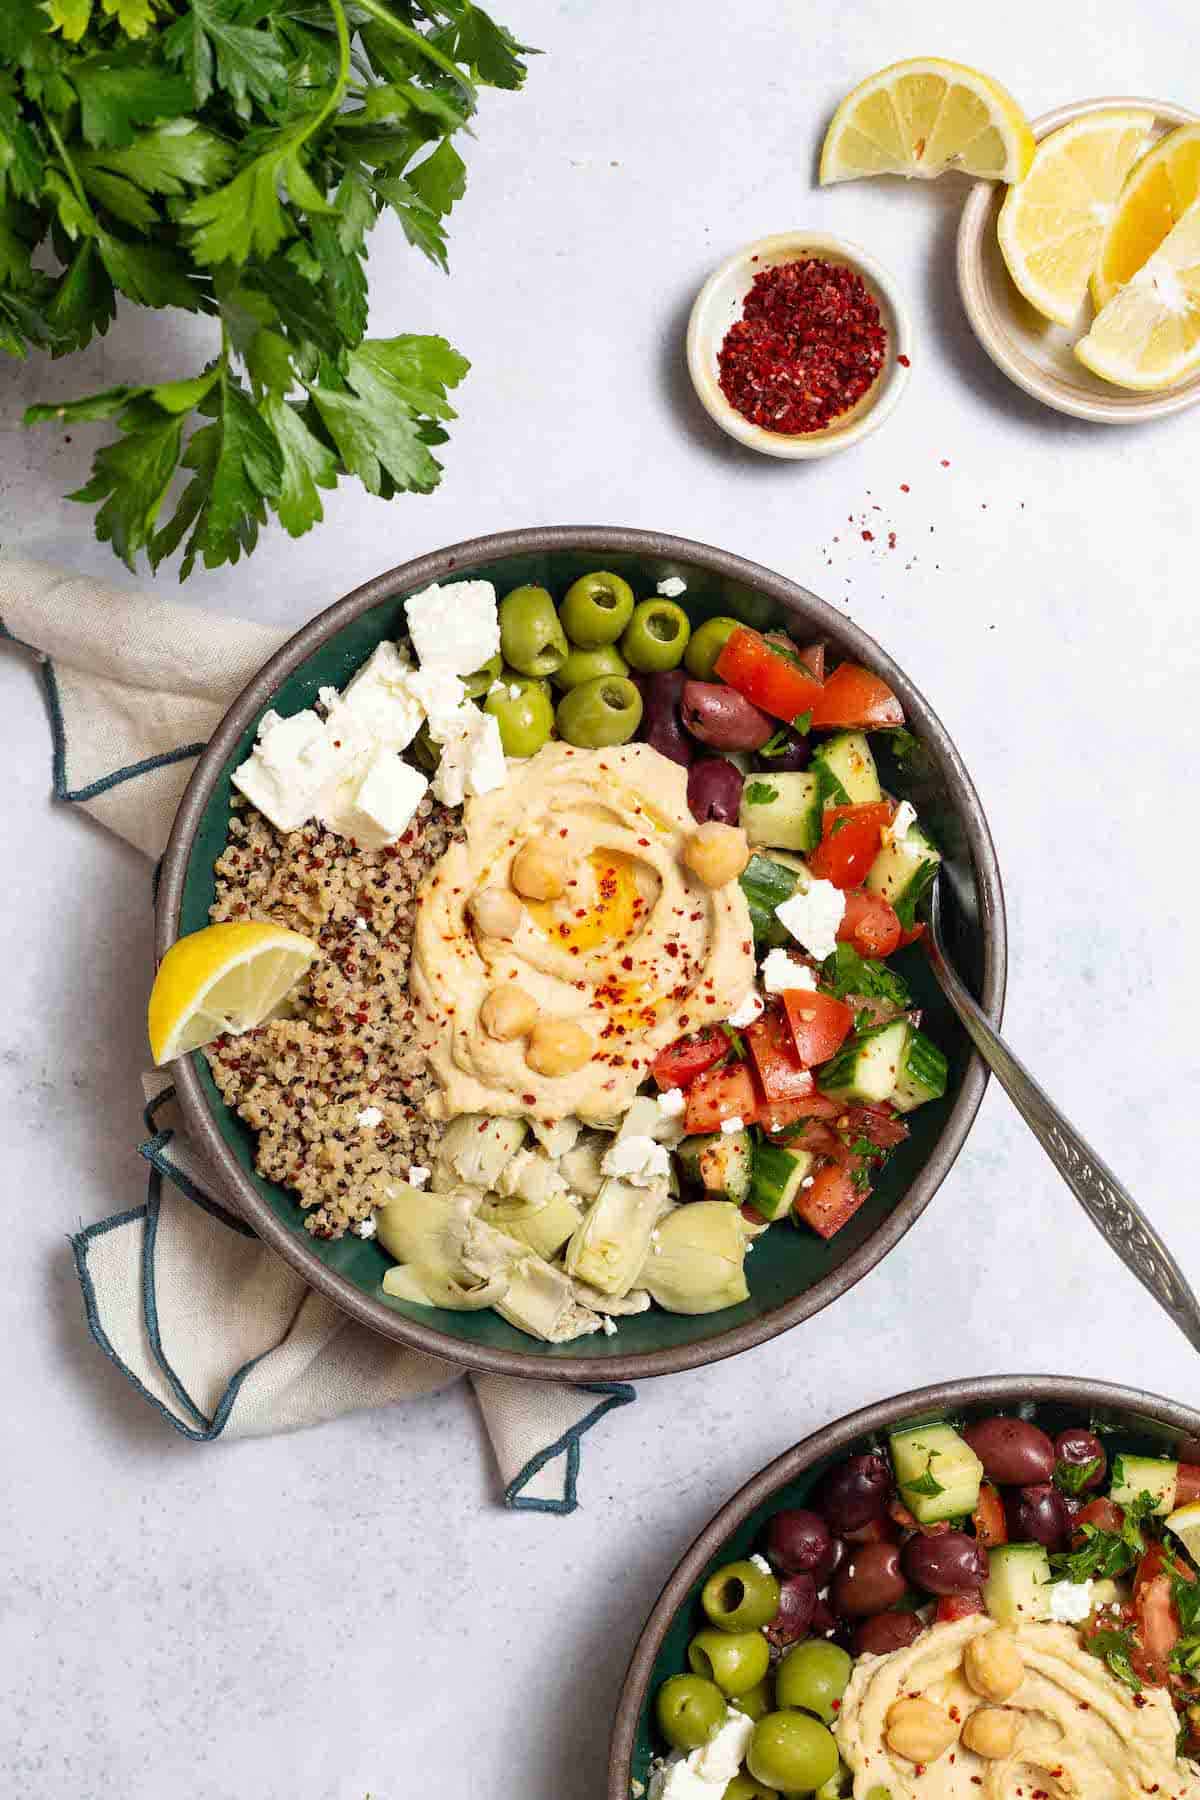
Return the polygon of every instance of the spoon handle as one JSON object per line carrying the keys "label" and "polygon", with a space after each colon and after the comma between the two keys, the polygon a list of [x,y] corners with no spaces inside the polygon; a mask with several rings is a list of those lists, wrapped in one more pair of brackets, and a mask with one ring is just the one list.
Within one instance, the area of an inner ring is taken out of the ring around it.
{"label": "spoon handle", "polygon": [[1168,1314],[1196,1350],[1200,1350],[1200,1304],[1188,1280],[1149,1220],[1117,1177],[1097,1155],[996,1032],[943,953],[938,936],[936,918],[923,940],[936,978],[974,1044],[1106,1242]]}

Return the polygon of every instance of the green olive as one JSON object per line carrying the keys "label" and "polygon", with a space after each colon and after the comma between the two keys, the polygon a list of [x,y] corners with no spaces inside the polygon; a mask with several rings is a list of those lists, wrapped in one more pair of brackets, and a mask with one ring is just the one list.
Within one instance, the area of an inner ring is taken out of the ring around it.
{"label": "green olive", "polygon": [[642,698],[632,680],[618,677],[600,677],[573,688],[559,701],[556,716],[559,733],[568,743],[578,747],[597,748],[623,744],[632,738],[642,719]]}
{"label": "green olive", "polygon": [[733,1707],[755,1721],[774,1708],[770,1678],[766,1677],[752,1688],[737,1695],[732,1701]]}
{"label": "green olive", "polygon": [[769,1788],[744,1771],[734,1777],[724,1788],[721,1800],[777,1800],[777,1790]]}
{"label": "green olive", "polygon": [[563,600],[559,615],[564,629],[572,643],[582,649],[593,649],[617,642],[634,612],[634,596],[629,584],[617,575],[602,570],[583,576],[572,584]]}
{"label": "green olive", "polygon": [[549,741],[554,723],[554,708],[544,682],[506,670],[502,672],[493,691],[489,692],[484,702],[484,710],[497,719],[503,749],[506,757],[525,758],[532,756]]}
{"label": "green olive", "polygon": [[[852,1773],[839,1758],[839,1767],[831,1777],[815,1793],[814,1800],[840,1800],[851,1792]],[[870,1790],[877,1800],[881,1794],[884,1800],[889,1800],[887,1790],[876,1788]]]}
{"label": "green olive", "polygon": [[637,605],[621,640],[621,651],[632,668],[643,673],[661,672],[674,668],[682,661],[689,639],[691,628],[687,613],[674,602],[660,598],[641,602]]}
{"label": "green olive", "polygon": [[766,1639],[758,1629],[735,1633],[710,1627],[697,1634],[688,1646],[688,1662],[694,1673],[714,1681],[724,1694],[731,1697],[755,1688],[766,1676],[769,1667],[770,1653]]}
{"label": "green olive", "polygon": [[688,672],[698,680],[712,681],[716,662],[730,635],[738,628],[739,621],[726,616],[717,616],[709,619],[695,629],[687,643],[685,661]]}
{"label": "green olive", "polygon": [[705,1745],[728,1713],[724,1697],[714,1683],[694,1675],[677,1675],[668,1679],[659,1690],[656,1699],[656,1719],[663,1737],[672,1748],[687,1752]]}
{"label": "green olive", "polygon": [[709,1621],[725,1630],[739,1632],[767,1625],[779,1611],[780,1587],[775,1575],[746,1560],[725,1565],[707,1580],[702,1591],[701,1603]]}
{"label": "green olive", "polygon": [[419,766],[428,772],[435,771],[440,760],[441,750],[439,745],[435,744],[430,734],[428,721],[423,721],[411,745],[412,756]]}
{"label": "green olive", "polygon": [[815,1638],[800,1642],[787,1651],[779,1663],[776,1673],[776,1701],[780,1708],[797,1708],[814,1714],[827,1722],[832,1722],[849,1681],[852,1669],[852,1659],[844,1649],[830,1642]]}
{"label": "green olive", "polygon": [[750,1774],[768,1786],[791,1792],[808,1793],[824,1784],[836,1773],[839,1763],[837,1745],[830,1731],[817,1720],[801,1712],[772,1712],[755,1724],[746,1759]]}
{"label": "green olive", "polygon": [[550,595],[546,589],[528,585],[513,590],[502,599],[499,606],[501,644],[504,660],[521,673],[539,677],[551,675],[562,665],[568,653],[568,644]]}
{"label": "green olive", "polygon": [[553,678],[557,686],[564,691],[604,676],[624,676],[628,674],[628,665],[614,644],[585,650],[573,647],[561,668],[557,670]]}
{"label": "green olive", "polygon": [[501,673],[502,663],[501,653],[498,653],[478,670],[461,678],[468,698],[477,699],[483,697]]}

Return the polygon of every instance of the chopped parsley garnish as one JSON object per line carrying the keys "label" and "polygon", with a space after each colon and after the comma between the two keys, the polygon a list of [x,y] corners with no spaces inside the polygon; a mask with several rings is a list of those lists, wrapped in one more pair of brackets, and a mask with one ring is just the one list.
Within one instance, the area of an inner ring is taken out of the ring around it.
{"label": "chopped parsley garnish", "polygon": [[925,1497],[935,1498],[945,1491],[944,1486],[937,1481],[932,1472],[932,1462],[940,1454],[936,1451],[930,1451],[925,1472],[920,1476],[903,1484],[903,1491]]}
{"label": "chopped parsley garnish", "polygon": [[787,727],[780,727],[760,749],[758,754],[767,758],[773,758],[786,752],[790,747],[790,735]]}
{"label": "chopped parsley garnish", "polygon": [[890,732],[890,746],[897,761],[903,764],[912,756],[919,746],[919,740],[905,728],[901,727]]}
{"label": "chopped parsley garnish", "polygon": [[1136,1644],[1132,1633],[1129,1629],[1105,1629],[1096,1633],[1086,1640],[1087,1650],[1105,1662],[1113,1674],[1136,1693],[1141,1692],[1143,1684],[1134,1672],[1131,1657]]}
{"label": "chopped parsley garnish", "polygon": [[744,1042],[740,1032],[727,1026],[726,1031],[729,1040],[731,1053],[736,1060],[745,1061],[746,1053]]}
{"label": "chopped parsley garnish", "polygon": [[832,990],[837,998],[843,999],[849,994],[881,999],[903,1010],[909,1006],[911,997],[902,979],[883,962],[866,960],[848,943],[837,943],[834,953],[822,963],[821,979],[823,986]]}
{"label": "chopped parsley garnish", "polygon": [[1076,1584],[1094,1578],[1112,1578],[1132,1568],[1147,1548],[1140,1526],[1142,1521],[1154,1513],[1157,1503],[1152,1495],[1142,1491],[1125,1510],[1125,1520],[1119,1532],[1109,1532],[1087,1521],[1080,1527],[1084,1542],[1078,1550],[1053,1555],[1050,1562],[1057,1573]]}
{"label": "chopped parsley garnish", "polygon": [[811,727],[812,721],[812,710],[808,709],[794,717],[791,722],[793,730],[802,735],[807,735]]}
{"label": "chopped parsley garnish", "polygon": [[1083,1493],[1089,1482],[1102,1469],[1102,1459],[1094,1458],[1083,1464],[1072,1464],[1061,1460],[1057,1462],[1054,1473],[1054,1482],[1064,1494],[1075,1497]]}
{"label": "chopped parsley garnish", "polygon": [[763,805],[771,803],[778,799],[778,789],[769,783],[765,782],[752,781],[745,790],[745,797],[748,803],[754,805]]}

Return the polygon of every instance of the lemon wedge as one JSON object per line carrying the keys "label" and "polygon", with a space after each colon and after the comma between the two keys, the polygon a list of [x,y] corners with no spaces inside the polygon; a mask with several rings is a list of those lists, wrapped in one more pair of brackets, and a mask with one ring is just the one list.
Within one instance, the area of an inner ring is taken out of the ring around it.
{"label": "lemon wedge", "polygon": [[1109,382],[1132,390],[1160,390],[1174,385],[1200,370],[1200,202],[1192,204],[1149,259],[1114,296],[1096,317],[1088,334],[1074,347],[1076,355],[1091,371]]}
{"label": "lemon wedge", "polygon": [[1165,1520],[1165,1526],[1176,1535],[1194,1562],[1200,1565],[1200,1500],[1190,1502],[1172,1512]]}
{"label": "lemon wedge", "polygon": [[1083,302],[1108,226],[1129,170],[1142,152],[1154,117],[1142,110],[1108,109],[1076,119],[1040,141],[1027,175],[1009,191],[998,217],[998,235],[1001,250],[1015,285],[1038,311],[1062,325],[1072,325]]}
{"label": "lemon wedge", "polygon": [[1031,163],[1036,145],[1028,121],[1014,99],[1000,84],[969,66],[938,58],[920,57],[892,64],[864,80],[840,104],[825,136],[818,175],[822,184],[887,173],[931,179],[953,168],[981,178],[1019,182]]}
{"label": "lemon wedge", "polygon": [[1180,127],[1168,133],[1132,168],[1116,209],[1108,223],[1091,281],[1092,301],[1099,312],[1147,261],[1191,204],[1200,196],[1200,123]]}
{"label": "lemon wedge", "polygon": [[212,925],[177,940],[163,958],[156,975],[148,1006],[149,1040],[155,1063],[160,1065],[208,1044],[224,1033],[240,1034],[261,1023],[300,979],[317,954],[317,946],[303,935],[265,921],[238,921]]}

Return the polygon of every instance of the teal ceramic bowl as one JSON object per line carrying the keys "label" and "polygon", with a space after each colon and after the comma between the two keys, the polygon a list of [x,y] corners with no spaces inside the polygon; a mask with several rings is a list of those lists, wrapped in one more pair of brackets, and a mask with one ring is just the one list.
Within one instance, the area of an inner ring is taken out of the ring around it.
{"label": "teal ceramic bowl", "polygon": [[[898,694],[921,747],[901,775],[883,759],[885,778],[914,799],[943,849],[951,894],[950,940],[959,967],[993,1020],[1000,1021],[1006,973],[1005,909],[994,850],[978,796],[942,725],[908,677],[869,637],[809,592],[756,564],[689,540],[627,530],[565,527],[526,530],[473,540],[417,559],[371,581],[315,618],[274,655],[234,703],[196,767],[177,815],[162,867],[156,914],[156,950],[160,957],[178,936],[206,925],[214,893],[213,865],[227,837],[232,771],[247,755],[263,712],[271,706],[286,714],[310,705],[323,685],[342,686],[380,641],[403,631],[403,599],[434,581],[481,576],[502,591],[532,581],[560,594],[579,575],[601,566],[624,575],[640,595],[653,594],[658,580],[674,574],[688,582],[684,600],[695,621],[722,612],[761,627],[784,624],[879,672]],[[293,1195],[254,1172],[254,1135],[220,1099],[202,1053],[180,1060],[173,1071],[183,1112],[197,1141],[221,1172],[229,1195],[257,1233],[317,1288],[365,1325],[414,1348],[465,1366],[505,1374],[567,1381],[632,1379],[706,1364],[764,1341],[824,1307],[851,1287],[891,1249],[927,1205],[960,1149],[983,1096],[985,1071],[914,947],[905,953],[904,972],[926,1012],[927,1028],[949,1056],[951,1075],[946,1098],[913,1114],[911,1138],[891,1157],[868,1204],[829,1244],[801,1230],[773,1230],[762,1239],[748,1265],[751,1297],[736,1308],[698,1318],[653,1311],[621,1320],[618,1335],[550,1347],[523,1335],[492,1312],[454,1312],[417,1306],[385,1297],[380,1284],[388,1259],[376,1243],[352,1236],[324,1243],[306,1233]]]}
{"label": "teal ceramic bowl", "polygon": [[1051,1434],[1081,1423],[1103,1432],[1111,1457],[1118,1452],[1195,1460],[1200,1452],[1200,1412],[1146,1392],[1074,1378],[1030,1375],[992,1377],[948,1383],[907,1393],[856,1412],[816,1433],[768,1465],[726,1504],[691,1546],[665,1585],[634,1649],[618,1706],[611,1746],[606,1800],[631,1800],[646,1788],[652,1758],[665,1752],[653,1724],[653,1701],[663,1680],[687,1670],[686,1645],[707,1620],[699,1603],[703,1584],[717,1568],[757,1550],[768,1519],[784,1507],[804,1507],[826,1470],[847,1456],[879,1449],[889,1430],[941,1418],[961,1425],[1000,1412],[1035,1422]]}

